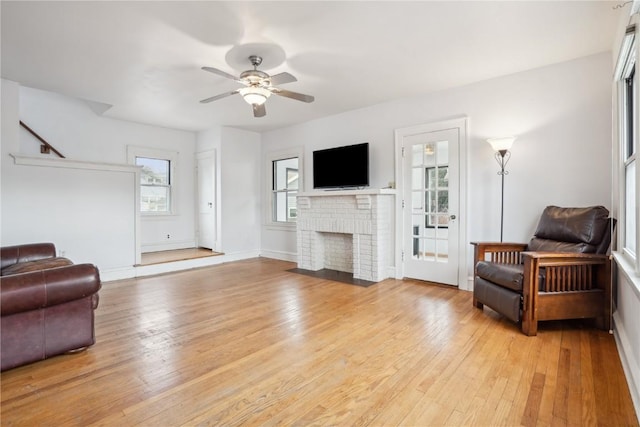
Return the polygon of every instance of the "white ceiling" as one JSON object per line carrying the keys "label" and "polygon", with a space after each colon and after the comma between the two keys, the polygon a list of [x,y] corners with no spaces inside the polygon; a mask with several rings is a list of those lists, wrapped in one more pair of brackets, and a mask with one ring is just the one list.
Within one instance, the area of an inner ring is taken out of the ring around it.
{"label": "white ceiling", "polygon": [[[24,85],[89,100],[96,111],[109,107],[103,116],[179,129],[202,130],[219,124],[257,131],[273,129],[390,100],[466,84],[610,50],[619,15],[625,8],[613,9],[620,1],[561,1],[529,1],[297,2],[92,2],[1,2],[1,76]],[[236,95],[204,105],[197,101],[239,87],[235,82],[201,70],[202,66],[216,67],[235,75],[251,67],[244,57],[252,53],[264,55],[264,65],[258,68],[271,74],[287,71],[299,80],[281,87],[316,96],[312,105],[273,95],[266,103],[267,117],[253,118],[251,107]]]}

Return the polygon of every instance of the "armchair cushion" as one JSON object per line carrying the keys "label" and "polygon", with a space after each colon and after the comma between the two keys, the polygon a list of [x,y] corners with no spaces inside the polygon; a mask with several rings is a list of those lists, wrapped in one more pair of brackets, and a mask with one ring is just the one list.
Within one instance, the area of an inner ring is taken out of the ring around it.
{"label": "armchair cushion", "polygon": [[598,206],[581,208],[563,208],[555,206],[547,206],[542,213],[536,232],[534,234],[536,238],[575,243],[581,243],[596,246],[600,243],[607,227],[609,223],[608,218],[609,213],[607,209],[602,206]]}
{"label": "armchair cushion", "polygon": [[14,275],[3,277],[0,295],[0,305],[3,317],[18,313],[42,309],[75,300],[81,299],[97,293],[101,285],[97,268],[90,264],[80,264],[61,268],[56,268],[34,272]]}
{"label": "armchair cushion", "polygon": [[31,243],[31,244],[8,246],[0,248],[0,268],[4,269],[8,266],[18,263],[48,258],[52,258],[56,256],[56,251],[54,243]]}
{"label": "armchair cushion", "polygon": [[523,271],[524,269],[522,264],[501,264],[485,261],[481,261],[477,263],[477,276],[486,280],[517,292],[522,292],[523,280]]}
{"label": "armchair cushion", "polygon": [[521,319],[521,294],[513,292],[499,286],[496,286],[488,281],[476,276],[474,288],[474,298],[481,303],[487,305],[511,320],[518,323]]}
{"label": "armchair cushion", "polygon": [[527,247],[527,251],[536,252],[559,252],[582,253],[592,253],[596,252],[596,246],[581,242],[581,243],[564,242],[545,239],[535,237],[532,238]]}
{"label": "armchair cushion", "polygon": [[71,265],[73,264],[71,260],[61,257],[55,257],[53,258],[48,258],[31,261],[21,262],[6,267],[1,270],[1,275],[5,276],[36,271]]}

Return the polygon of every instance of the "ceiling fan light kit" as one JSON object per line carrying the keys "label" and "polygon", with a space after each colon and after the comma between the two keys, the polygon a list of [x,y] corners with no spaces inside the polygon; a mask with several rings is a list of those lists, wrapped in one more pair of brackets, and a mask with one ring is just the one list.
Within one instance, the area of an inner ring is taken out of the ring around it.
{"label": "ceiling fan light kit", "polygon": [[242,72],[238,78],[224,71],[211,67],[201,67],[204,70],[235,81],[244,85],[246,87],[201,100],[200,103],[206,103],[221,99],[234,94],[240,93],[245,101],[253,107],[254,117],[262,117],[267,114],[263,104],[273,94],[300,101],[309,103],[315,101],[313,96],[285,90],[272,86],[275,84],[283,84],[298,81],[292,74],[284,72],[272,76],[262,71],[256,69],[262,62],[262,57],[255,55],[251,55],[248,59],[255,69]]}
{"label": "ceiling fan light kit", "polygon": [[252,86],[239,89],[239,93],[243,96],[243,98],[248,104],[253,105],[255,104],[260,105],[264,104],[271,94],[272,93],[268,90],[258,86],[255,87]]}

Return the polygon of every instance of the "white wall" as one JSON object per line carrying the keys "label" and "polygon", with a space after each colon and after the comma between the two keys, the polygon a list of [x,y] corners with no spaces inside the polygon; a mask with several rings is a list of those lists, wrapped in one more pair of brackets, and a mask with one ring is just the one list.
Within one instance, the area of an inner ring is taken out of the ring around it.
{"label": "white wall", "polygon": [[[173,193],[176,205],[175,215],[165,216],[141,216],[141,244],[143,252],[158,250],[192,247],[195,245],[195,160],[194,160],[196,133],[151,126],[107,118],[98,115],[82,100],[31,88],[20,87],[20,118],[30,127],[68,158],[76,160],[127,164],[127,146],[131,145],[178,152],[177,176],[175,177],[176,187]],[[26,131],[20,130],[20,153],[39,156],[39,142]]]}
{"label": "white wall", "polygon": [[[305,145],[305,191],[312,190],[312,152],[317,149],[369,141],[370,145],[371,188],[386,187],[394,178],[394,129],[466,115],[469,119],[468,234],[470,240],[499,240],[500,182],[492,150],[485,140],[490,137],[517,135],[508,169],[505,192],[505,241],[527,241],[532,234],[542,209],[551,204],[574,206],[600,204],[610,206],[611,153],[609,144],[611,131],[611,54],[606,53],[413,98],[394,101],[264,133],[262,137],[263,153],[294,146]],[[262,250],[296,255],[295,234],[262,227]],[[471,272],[471,251],[469,247],[468,265]]]}
{"label": "white wall", "polygon": [[[195,134],[104,118],[96,115],[84,101],[48,92],[22,87],[12,82],[2,81],[2,213],[0,238],[3,245],[42,241],[53,241],[61,252],[75,262],[90,262],[98,265],[105,277],[118,277],[118,271],[131,270],[136,261],[136,232],[142,235],[142,243],[152,245],[166,241],[166,234],[188,246],[194,243],[194,196],[195,192],[194,171]],[[147,146],[180,152],[178,215],[162,219],[153,218],[151,227],[138,226],[135,213],[135,174],[130,171],[102,170],[100,166],[90,169],[78,169],[63,161],[51,166],[16,165],[9,153],[16,153],[42,159],[57,159],[55,155],[40,155],[39,143],[18,124],[20,118],[66,156],[70,162],[126,164],[126,145]]]}
{"label": "white wall", "polygon": [[260,253],[261,201],[261,179],[260,134],[253,132],[224,127],[221,131],[221,197],[221,244],[223,252],[228,255],[243,254],[247,256],[256,256]]}
{"label": "white wall", "polygon": [[197,152],[214,150],[221,155],[216,156],[216,201],[218,225],[218,251],[223,252],[230,259],[236,259],[259,256],[260,252],[260,183],[260,134],[226,127],[217,127],[197,133]]}
{"label": "white wall", "polygon": [[95,263],[104,273],[132,266],[135,261],[135,212],[133,208],[135,193],[135,174],[131,171],[115,171],[95,169],[77,169],[64,162],[53,167],[46,166],[16,165],[9,153],[21,153],[20,141],[23,130],[19,128],[21,91],[16,83],[2,81],[2,198],[1,245],[8,245],[49,241],[55,243],[60,254],[69,257],[78,263],[85,262]]}

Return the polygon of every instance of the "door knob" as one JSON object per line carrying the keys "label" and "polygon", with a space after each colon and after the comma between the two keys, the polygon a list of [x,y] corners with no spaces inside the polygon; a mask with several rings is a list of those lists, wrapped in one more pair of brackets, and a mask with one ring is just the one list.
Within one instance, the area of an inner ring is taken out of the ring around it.
{"label": "door knob", "polygon": [[450,215],[449,218],[450,220],[454,220],[456,219],[456,215]]}

